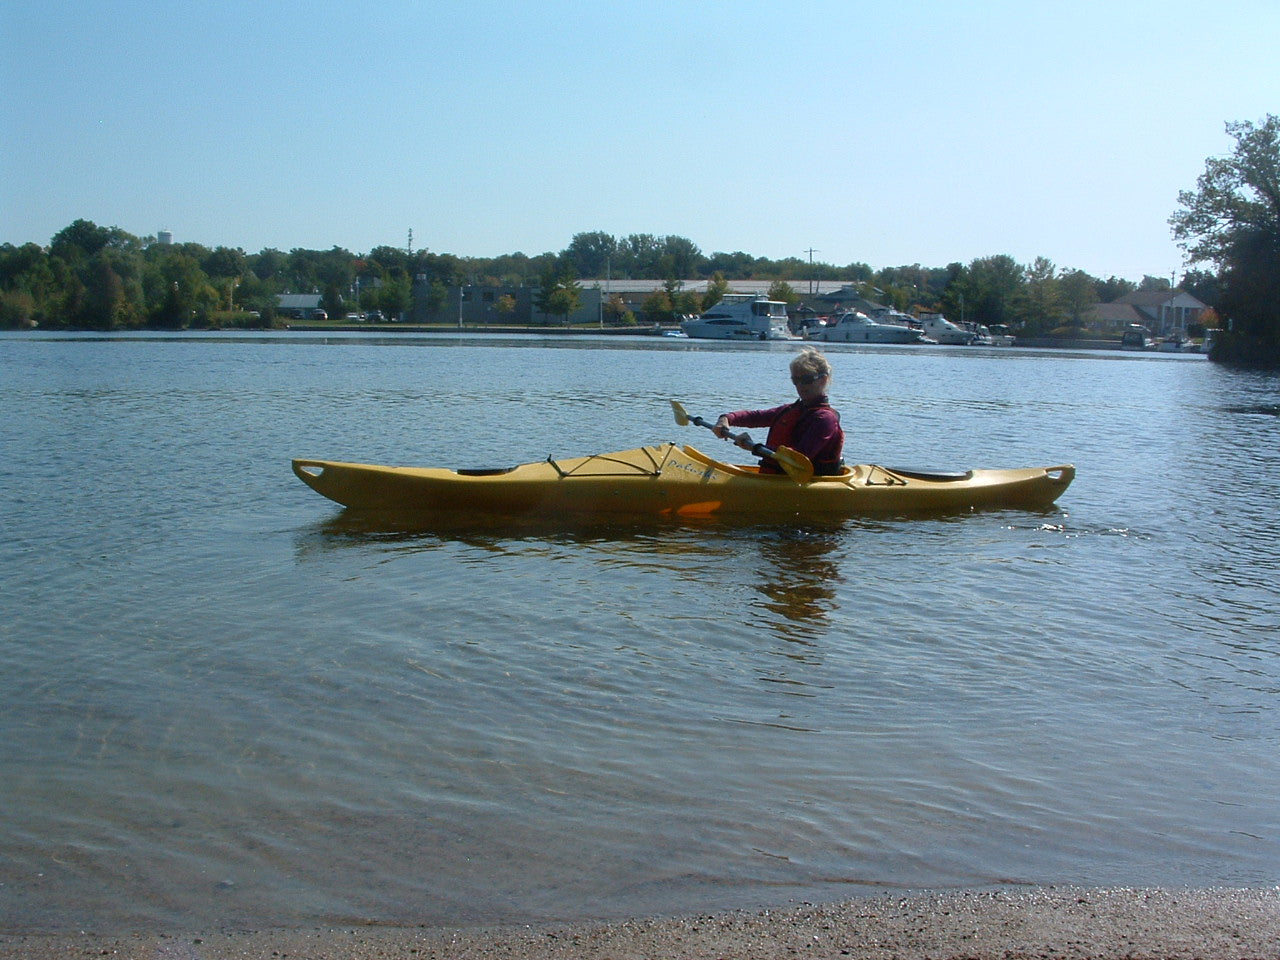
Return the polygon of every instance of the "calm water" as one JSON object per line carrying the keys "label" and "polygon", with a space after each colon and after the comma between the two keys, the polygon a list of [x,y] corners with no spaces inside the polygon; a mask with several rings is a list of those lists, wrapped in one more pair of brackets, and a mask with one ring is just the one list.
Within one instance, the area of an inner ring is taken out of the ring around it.
{"label": "calm water", "polygon": [[471,524],[421,531],[363,529],[289,473],[290,456],[479,467],[595,452],[678,438],[738,460],[731,447],[670,417],[670,397],[702,415],[785,400],[788,345],[730,345],[656,340],[238,337],[63,337],[1,336],[0,561],[5,612],[0,629],[0,930],[111,928],[157,925],[514,921],[749,907],[899,888],[1035,884],[1271,885],[1280,882],[1280,378],[1224,371],[1196,356],[832,347],[850,459],[940,467],[1076,463],[1080,474],[1054,511],[826,524]]}

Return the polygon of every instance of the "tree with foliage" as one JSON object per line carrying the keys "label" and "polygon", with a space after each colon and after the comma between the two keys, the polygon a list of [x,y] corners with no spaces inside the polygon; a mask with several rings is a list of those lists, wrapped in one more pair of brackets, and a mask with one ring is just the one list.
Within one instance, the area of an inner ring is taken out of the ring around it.
{"label": "tree with foliage", "polygon": [[1081,270],[1066,271],[1059,279],[1059,290],[1062,308],[1067,326],[1075,328],[1085,328],[1087,318],[1092,314],[1099,301],[1096,283],[1093,277]]}
{"label": "tree with foliage", "polygon": [[702,296],[701,310],[705,311],[721,301],[729,290],[729,284],[722,272],[716,271],[710,279],[706,291]]}
{"label": "tree with foliage", "polygon": [[1189,293],[1206,304],[1211,305],[1215,304],[1219,301],[1220,293],[1219,277],[1216,273],[1206,270],[1193,269],[1185,272],[1179,285],[1181,289]]}
{"label": "tree with foliage", "polygon": [[697,275],[698,267],[702,259],[701,250],[690,240],[684,237],[668,235],[662,238],[662,260],[665,274],[683,279],[691,278]]}
{"label": "tree with foliage", "polygon": [[543,275],[534,302],[539,311],[547,315],[560,317],[563,323],[569,315],[581,307],[581,289],[571,266],[566,263],[549,269]]}
{"label": "tree with foliage", "polygon": [[661,246],[658,237],[652,234],[632,234],[618,241],[614,265],[617,271],[614,276],[634,278],[657,278],[658,263],[661,253]]}
{"label": "tree with foliage", "polygon": [[645,298],[642,304],[642,312],[646,320],[656,324],[673,322],[675,309],[668,291],[664,289],[658,289]]}
{"label": "tree with foliage", "polygon": [[449,298],[449,289],[441,279],[432,279],[427,287],[426,300],[426,313],[428,317],[435,317],[444,309]]}
{"label": "tree with foliage", "polygon": [[1062,311],[1062,299],[1057,269],[1051,260],[1038,256],[1024,271],[1024,281],[1014,301],[1013,314],[1019,324],[1020,329],[1030,336],[1051,332],[1061,325]]}
{"label": "tree with foliage", "polygon": [[1216,339],[1210,355],[1212,360],[1250,366],[1280,367],[1280,116],[1269,114],[1260,126],[1247,121],[1226,123],[1226,132],[1237,141],[1232,156],[1207,159],[1205,172],[1197,179],[1197,190],[1179,193],[1180,208],[1170,219],[1174,236],[1192,263],[1213,263],[1219,269],[1220,295],[1216,308],[1227,319],[1228,329]]}
{"label": "tree with foliage", "polygon": [[1096,285],[1099,303],[1111,303],[1128,294],[1133,292],[1137,289],[1135,284],[1128,280],[1112,276],[1105,280],[1097,281]]}
{"label": "tree with foliage", "polygon": [[386,317],[391,320],[399,319],[403,315],[409,312],[412,304],[412,287],[409,278],[403,274],[387,279],[378,289],[376,303]]}
{"label": "tree with foliage", "polygon": [[620,295],[614,293],[604,304],[602,309],[607,323],[612,326],[632,326],[636,324],[635,314],[627,307],[626,303]]}
{"label": "tree with foliage", "polygon": [[123,281],[113,268],[109,258],[101,250],[89,260],[85,283],[85,294],[81,307],[80,315],[77,319],[81,325],[95,329],[111,330],[126,326],[129,314]]}
{"label": "tree with foliage", "polygon": [[1024,269],[1009,255],[998,255],[974,260],[964,268],[956,264],[949,268],[951,279],[939,300],[944,310],[952,318],[989,325],[998,324],[1014,325],[1017,321],[1014,311],[1015,302],[1024,282]]}
{"label": "tree with foliage", "polygon": [[755,277],[757,266],[757,258],[740,251],[730,253],[720,252],[714,253],[704,262],[703,267],[704,274],[718,275],[740,279],[751,279]]}
{"label": "tree with foliage", "polygon": [[168,329],[183,329],[195,323],[202,323],[217,306],[218,296],[194,257],[173,249],[157,262],[147,275],[148,297],[151,313],[150,320],[153,326]]}
{"label": "tree with foliage", "polygon": [[789,305],[794,305],[800,302],[800,296],[786,280],[775,280],[770,284],[767,294],[769,300],[782,302]]}
{"label": "tree with foliage", "polygon": [[599,278],[612,275],[615,257],[618,251],[618,244],[614,237],[604,232],[596,231],[576,234],[562,255],[573,267],[578,277]]}

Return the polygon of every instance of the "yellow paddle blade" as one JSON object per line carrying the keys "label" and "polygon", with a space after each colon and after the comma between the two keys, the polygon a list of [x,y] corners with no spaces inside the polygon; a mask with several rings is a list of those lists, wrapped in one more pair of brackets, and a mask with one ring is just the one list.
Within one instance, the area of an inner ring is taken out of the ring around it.
{"label": "yellow paddle blade", "polygon": [[814,477],[814,468],[812,462],[807,456],[782,444],[773,453],[773,457],[779,464],[791,479],[798,483],[809,483]]}
{"label": "yellow paddle blade", "polygon": [[[744,432],[736,436],[731,434],[723,437],[758,456],[773,458],[790,478],[798,483],[807,483],[813,479],[814,469],[811,461],[807,456],[786,446],[780,446],[776,452],[761,444],[752,442],[748,434]],[[697,416],[689,416],[679,401],[669,400],[678,426],[685,426],[691,423],[704,427],[715,432],[715,424]]]}

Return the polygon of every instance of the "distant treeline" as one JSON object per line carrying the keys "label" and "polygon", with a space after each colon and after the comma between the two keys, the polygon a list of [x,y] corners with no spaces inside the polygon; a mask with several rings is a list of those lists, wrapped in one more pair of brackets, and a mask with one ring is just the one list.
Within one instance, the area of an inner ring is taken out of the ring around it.
{"label": "distant treeline", "polygon": [[[48,244],[0,245],[0,326],[103,330],[144,328],[172,329],[275,325],[278,294],[317,293],[330,317],[377,310],[392,318],[410,312],[415,291],[467,283],[537,287],[551,278],[690,280],[777,280],[798,289],[810,279],[856,282],[866,298],[904,310],[917,308],[988,324],[1002,323],[1029,334],[1079,327],[1093,306],[1137,289],[1169,288],[1169,279],[1146,277],[1138,282],[1059,269],[1044,257],[1024,266],[1005,254],[940,267],[906,266],[876,270],[864,263],[837,265],[794,258],[771,260],[740,252],[704,254],[687,237],[635,234],[618,239],[603,232],[578,233],[560,253],[475,258],[382,246],[360,255],[344,249],[246,252],[239,248],[163,242],[81,219],[57,233]],[[1208,273],[1187,273],[1180,285],[1209,305],[1216,303],[1215,278]],[[697,309],[696,294],[680,305]]]}

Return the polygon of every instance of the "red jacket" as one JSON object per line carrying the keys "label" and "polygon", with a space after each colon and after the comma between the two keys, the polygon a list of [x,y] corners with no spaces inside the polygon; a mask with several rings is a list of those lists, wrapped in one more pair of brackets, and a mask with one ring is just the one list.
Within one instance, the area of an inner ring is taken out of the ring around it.
{"label": "red jacket", "polygon": [[[775,450],[783,445],[806,455],[813,462],[816,475],[830,475],[838,473],[843,463],[842,456],[844,437],[838,412],[827,403],[827,398],[823,397],[807,407],[800,401],[765,410],[743,410],[725,414],[731,425],[751,428],[768,427],[768,434],[765,445]],[[781,468],[769,457],[761,461],[762,472],[781,473]]]}

